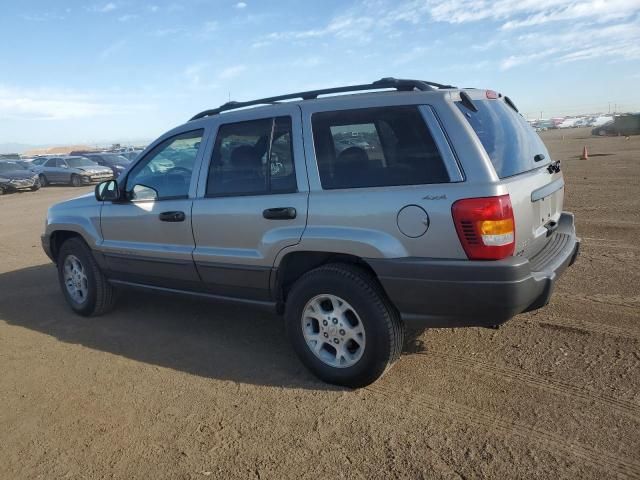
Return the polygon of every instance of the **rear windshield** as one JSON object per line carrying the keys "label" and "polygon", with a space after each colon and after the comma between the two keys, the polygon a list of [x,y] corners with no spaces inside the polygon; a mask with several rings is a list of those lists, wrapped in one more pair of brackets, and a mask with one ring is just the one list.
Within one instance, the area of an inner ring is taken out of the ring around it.
{"label": "rear windshield", "polygon": [[[549,163],[550,159],[546,147],[536,132],[526,121],[523,117],[501,100],[476,100],[472,102],[479,111],[473,112],[460,102],[455,103],[465,116],[476,133],[490,158],[498,176],[502,178],[520,174]],[[538,155],[544,155],[544,159],[537,161],[533,159]]]}

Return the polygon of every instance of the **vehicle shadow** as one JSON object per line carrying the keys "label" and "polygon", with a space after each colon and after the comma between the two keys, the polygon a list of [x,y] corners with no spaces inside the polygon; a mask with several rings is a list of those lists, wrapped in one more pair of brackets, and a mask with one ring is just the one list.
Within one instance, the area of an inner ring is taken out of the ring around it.
{"label": "vehicle shadow", "polygon": [[283,320],[278,316],[242,306],[232,306],[203,300],[133,291],[121,291],[115,310],[100,317],[86,318],[72,313],[59,290],[56,268],[52,265],[42,265],[0,274],[0,321],[50,335],[63,342],[77,344],[134,360],[177,370],[204,377],[258,385],[320,390],[341,390],[316,380],[300,363],[287,342]]}

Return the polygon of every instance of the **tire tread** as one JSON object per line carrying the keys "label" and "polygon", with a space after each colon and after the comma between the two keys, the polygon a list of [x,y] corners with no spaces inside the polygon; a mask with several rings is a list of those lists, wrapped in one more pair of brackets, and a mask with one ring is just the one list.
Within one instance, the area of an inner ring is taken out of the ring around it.
{"label": "tire tread", "polygon": [[60,249],[59,262],[63,257],[65,250],[70,250],[70,253],[81,251],[88,264],[87,267],[91,269],[92,275],[95,281],[96,289],[96,297],[93,307],[86,312],[78,312],[88,316],[99,316],[104,314],[111,310],[115,303],[115,289],[107,280],[93,256],[91,250],[82,239],[75,237],[65,241]]}

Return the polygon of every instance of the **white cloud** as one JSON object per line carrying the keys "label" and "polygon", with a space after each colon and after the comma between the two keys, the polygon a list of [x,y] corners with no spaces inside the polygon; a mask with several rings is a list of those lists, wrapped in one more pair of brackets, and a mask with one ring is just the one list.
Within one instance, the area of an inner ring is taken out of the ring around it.
{"label": "white cloud", "polygon": [[123,15],[122,15],[117,19],[121,22],[127,22],[135,19],[139,17],[138,16],[137,14],[125,14]]}
{"label": "white cloud", "polygon": [[325,61],[320,57],[316,56],[308,57],[297,59],[287,65],[300,68],[313,68],[321,65]]}
{"label": "white cloud", "polygon": [[107,13],[115,10],[119,7],[116,3],[112,2],[105,3],[107,4],[94,5],[88,8],[87,9],[87,10],[100,13]]}
{"label": "white cloud", "polygon": [[219,72],[218,77],[221,80],[229,80],[237,77],[248,68],[244,65],[236,65],[234,66],[228,67]]}
{"label": "white cloud", "polygon": [[157,29],[151,32],[150,33],[151,36],[160,37],[165,37],[178,34],[183,32],[182,28],[175,27],[172,27],[168,28],[163,28]]}
{"label": "white cloud", "polygon": [[265,40],[283,40],[313,38],[328,36],[350,39],[367,39],[378,32],[391,33],[397,32],[402,24],[423,25],[430,21],[457,24],[487,20],[502,22],[501,29],[508,30],[556,21],[596,20],[600,22],[624,19],[640,13],[640,0],[497,0],[489,2],[485,0],[363,0],[331,19],[326,25],[305,30],[274,32],[267,36]]}
{"label": "white cloud", "polygon": [[106,47],[105,49],[101,51],[100,56],[103,59],[110,57],[119,51],[126,45],[126,41],[124,40],[119,40],[115,42]]}
{"label": "white cloud", "polygon": [[[399,32],[407,32],[428,28],[430,23],[447,23],[456,25],[484,21],[493,29],[498,23],[498,31],[466,37],[469,48],[480,53],[491,50],[507,52],[500,64],[502,71],[533,62],[563,63],[593,58],[624,59],[636,59],[640,41],[640,0],[493,0],[361,0],[353,6],[345,9],[325,23],[308,29],[278,31],[254,40],[252,48],[264,47],[279,41],[302,42],[320,39],[347,40],[351,45],[391,39]],[[408,64],[425,56],[428,48],[436,49],[437,40],[426,44],[408,45],[398,53],[393,61],[394,66]],[[535,32],[531,34],[517,36],[522,32]],[[450,43],[455,33],[446,37]]]}
{"label": "white cloud", "polygon": [[505,70],[534,61],[541,60],[554,64],[566,63],[597,58],[603,58],[628,60],[640,58],[640,23],[625,23],[605,26],[597,24],[579,24],[558,33],[545,31],[520,35],[513,39],[513,47],[521,51],[501,61],[501,69]]}
{"label": "white cloud", "polygon": [[235,4],[235,8],[239,9],[243,9],[247,7],[247,3],[246,3],[242,1]]}
{"label": "white cloud", "polygon": [[217,30],[219,25],[217,21],[206,21],[204,25],[204,32],[206,33],[210,33]]}
{"label": "white cloud", "polygon": [[[26,21],[35,22],[42,22],[54,20],[62,20],[66,17],[55,13],[45,12],[40,12],[35,14],[23,14],[19,16]],[[69,11],[65,12],[69,14]]]}
{"label": "white cloud", "polygon": [[133,103],[126,103],[112,101],[94,94],[64,90],[40,89],[27,89],[0,85],[0,118],[19,119],[23,118],[30,119],[59,120],[85,118],[108,115],[130,114],[144,110],[149,106]]}

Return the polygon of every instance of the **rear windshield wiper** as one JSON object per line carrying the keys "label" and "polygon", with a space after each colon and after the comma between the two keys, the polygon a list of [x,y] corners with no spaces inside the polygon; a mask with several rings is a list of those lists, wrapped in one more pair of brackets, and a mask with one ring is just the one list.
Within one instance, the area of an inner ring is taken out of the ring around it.
{"label": "rear windshield wiper", "polygon": [[470,97],[466,92],[462,91],[461,90],[460,95],[462,105],[473,112],[478,112],[477,108],[473,103]]}
{"label": "rear windshield wiper", "polygon": [[516,112],[520,112],[519,111],[513,102],[509,97],[505,96],[504,99],[507,104]]}

